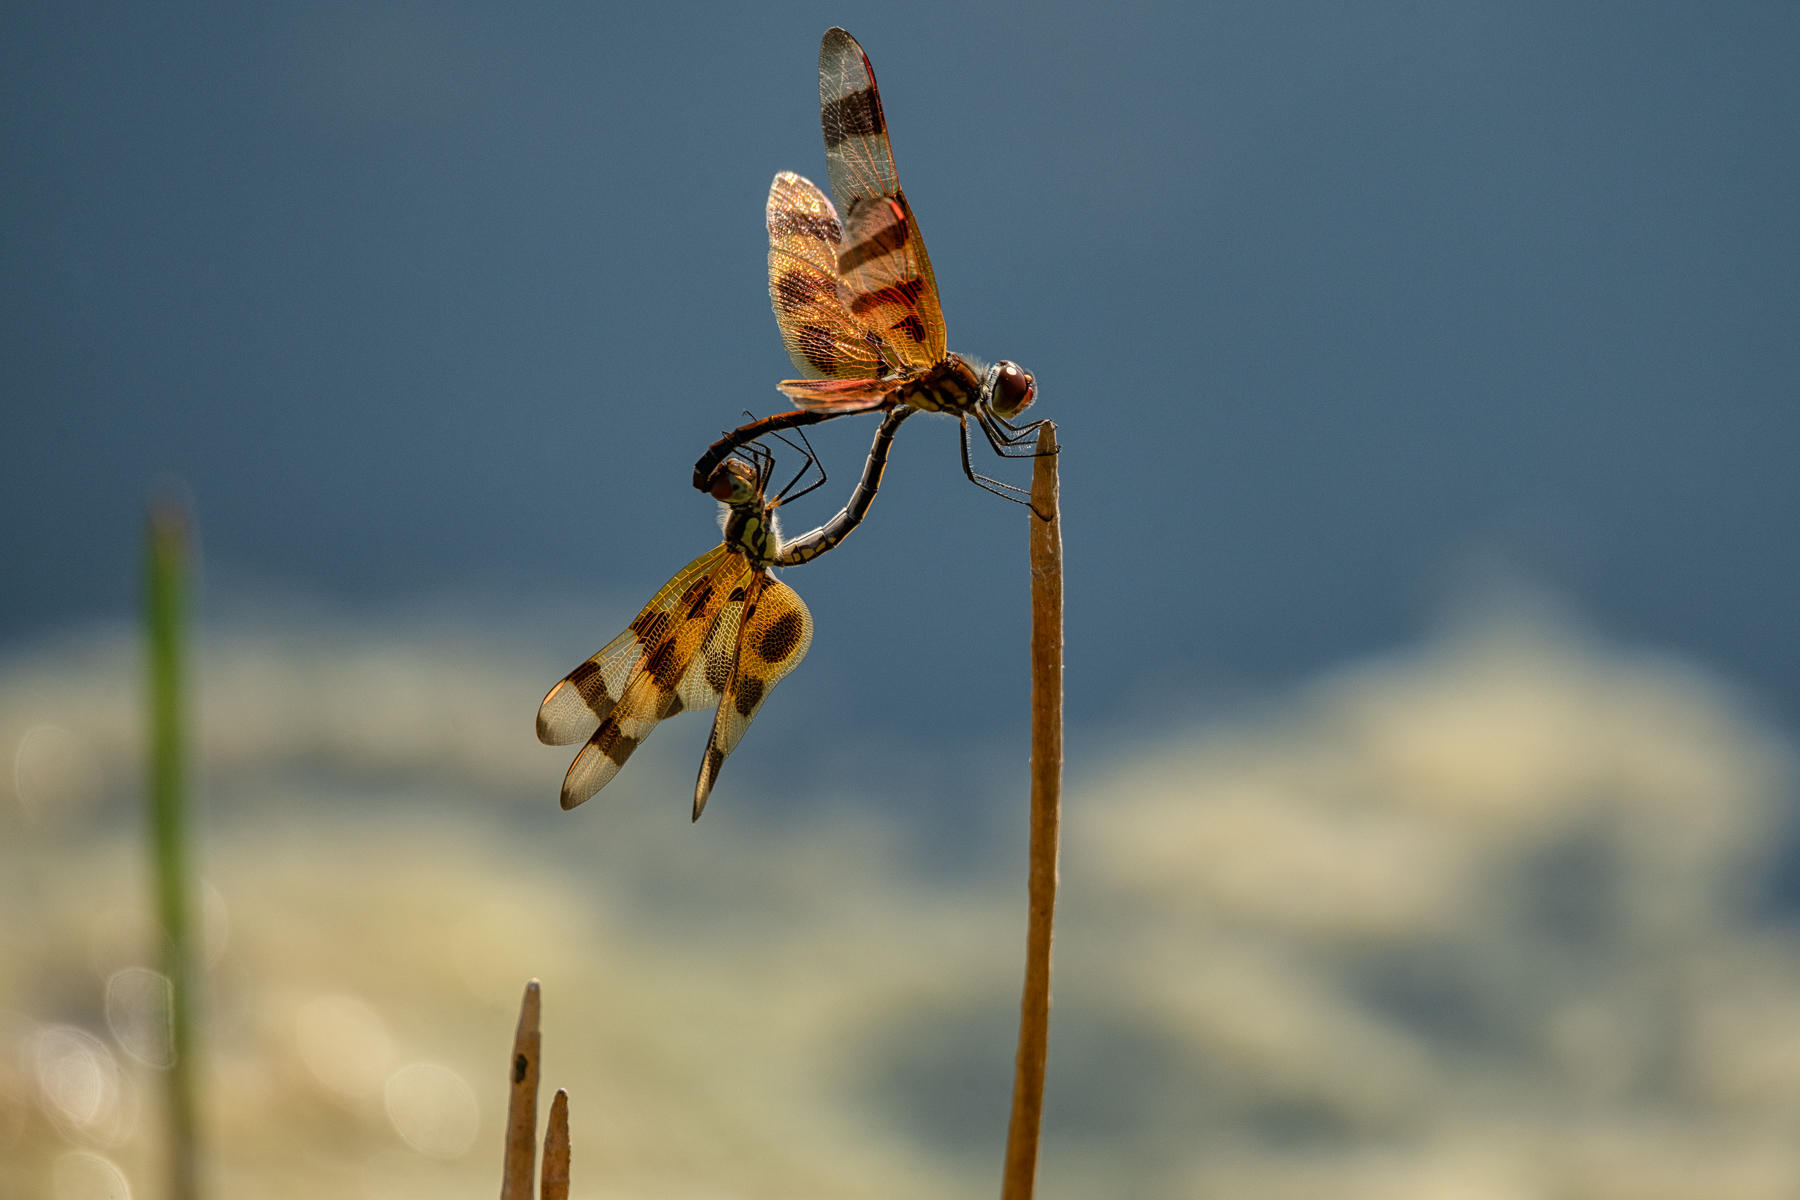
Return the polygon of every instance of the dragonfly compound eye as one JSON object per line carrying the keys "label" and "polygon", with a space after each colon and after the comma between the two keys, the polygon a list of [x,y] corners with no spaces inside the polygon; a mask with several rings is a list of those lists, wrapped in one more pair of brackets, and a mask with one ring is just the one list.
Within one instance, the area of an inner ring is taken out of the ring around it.
{"label": "dragonfly compound eye", "polygon": [[709,481],[708,491],[715,499],[728,504],[742,504],[752,499],[756,491],[757,482],[754,471],[744,462],[732,459],[719,464]]}
{"label": "dragonfly compound eye", "polygon": [[992,406],[996,414],[1003,418],[1010,418],[1029,406],[1035,398],[1035,382],[1033,376],[1015,363],[1004,361],[1000,363],[992,398]]}

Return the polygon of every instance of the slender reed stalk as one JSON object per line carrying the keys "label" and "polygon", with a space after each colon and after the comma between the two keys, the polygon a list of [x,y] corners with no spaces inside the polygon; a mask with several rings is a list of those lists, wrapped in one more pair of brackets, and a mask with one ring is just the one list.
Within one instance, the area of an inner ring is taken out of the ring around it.
{"label": "slender reed stalk", "polygon": [[[536,1167],[534,1142],[541,1045],[540,1025],[541,1005],[539,980],[528,981],[522,1000],[509,1071],[509,1098],[500,1200],[530,1200]],[[569,1192],[570,1148],[567,1090],[557,1089],[550,1109],[543,1148],[540,1200],[567,1200]]]}
{"label": "slender reed stalk", "polygon": [[1062,761],[1063,579],[1055,425],[1046,422],[1040,431],[1032,486],[1029,543],[1032,612],[1031,767],[1027,951],[1014,1082],[1001,1200],[1029,1200],[1034,1191],[1047,1051],[1052,933],[1058,869]]}
{"label": "slender reed stalk", "polygon": [[570,1147],[568,1119],[568,1099],[566,1089],[559,1088],[555,1093],[549,1114],[542,1160],[541,1200],[567,1200],[569,1191]]}
{"label": "slender reed stalk", "polygon": [[196,1098],[195,981],[191,895],[186,824],[185,633],[189,556],[189,521],[181,502],[165,496],[153,502],[148,519],[145,599],[148,643],[150,743],[148,790],[156,906],[162,936],[162,967],[170,983],[172,1063],[166,1075],[169,1134],[169,1196],[174,1200],[196,1200],[200,1192]]}
{"label": "slender reed stalk", "polygon": [[541,1008],[539,981],[534,978],[527,983],[522,1000],[509,1070],[509,1098],[500,1200],[531,1200],[535,1168],[535,1137],[537,1092],[539,1080],[541,1038],[539,1025]]}

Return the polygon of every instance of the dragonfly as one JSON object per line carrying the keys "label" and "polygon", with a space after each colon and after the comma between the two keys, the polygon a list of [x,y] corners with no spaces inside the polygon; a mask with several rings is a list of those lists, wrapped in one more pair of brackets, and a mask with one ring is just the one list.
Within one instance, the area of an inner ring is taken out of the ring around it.
{"label": "dragonfly", "polygon": [[721,505],[722,543],[689,563],[661,588],[624,631],[548,691],[537,714],[536,735],[546,745],[564,745],[585,740],[562,782],[561,805],[566,810],[581,804],[610,782],[659,721],[689,709],[715,707],[714,722],[693,797],[693,820],[699,819],[725,760],[740,741],[771,690],[801,662],[810,647],[814,624],[805,603],[771,569],[807,563],[840,543],[863,520],[878,490],[894,434],[913,408],[891,409],[879,426],[862,474],[846,506],[826,523],[789,541],[781,535],[776,509],[822,485],[824,477],[796,493],[792,490],[817,462],[808,446],[800,473],[774,497],[767,495],[775,456],[760,443],[749,443],[714,467],[706,489]]}
{"label": "dragonfly", "polygon": [[789,359],[806,378],[782,381],[776,386],[800,408],[748,423],[715,442],[695,465],[694,486],[706,491],[714,469],[737,447],[775,430],[793,428],[851,414],[903,407],[951,413],[960,423],[963,471],[972,482],[1012,500],[1024,491],[976,473],[971,463],[969,426],[972,421],[1000,456],[1030,456],[1040,421],[1015,424],[1014,420],[1037,396],[1034,376],[1006,359],[988,366],[946,349],[946,333],[935,277],[915,218],[900,186],[874,71],[862,47],[848,32],[834,26],[823,35],[819,63],[821,118],[833,201],[805,177],[785,171],[775,175],[766,206],[770,296]]}

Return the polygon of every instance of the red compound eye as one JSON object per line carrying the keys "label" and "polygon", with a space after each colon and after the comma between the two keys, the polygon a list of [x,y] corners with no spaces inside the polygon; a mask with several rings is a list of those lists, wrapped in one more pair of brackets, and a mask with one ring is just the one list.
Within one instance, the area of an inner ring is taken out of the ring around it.
{"label": "red compound eye", "polygon": [[1000,416],[1010,416],[1022,410],[1032,402],[1035,396],[1035,381],[1031,375],[1015,364],[1009,362],[1001,364],[996,382],[993,406]]}
{"label": "red compound eye", "polygon": [[721,502],[732,503],[740,501],[756,488],[754,473],[744,464],[736,460],[728,460],[717,467],[709,481],[709,494]]}

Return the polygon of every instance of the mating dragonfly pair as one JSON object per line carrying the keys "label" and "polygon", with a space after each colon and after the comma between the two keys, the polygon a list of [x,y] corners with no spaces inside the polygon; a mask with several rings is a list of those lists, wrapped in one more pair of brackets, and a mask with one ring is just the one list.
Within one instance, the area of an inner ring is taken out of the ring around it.
{"label": "mating dragonfly pair", "polygon": [[[897,175],[873,69],[857,41],[835,27],[823,36],[819,62],[821,118],[834,203],[807,179],[788,171],[776,175],[767,202],[770,294],[784,344],[802,378],[777,384],[799,407],[742,426],[714,443],[694,466],[694,485],[725,505],[722,544],[688,564],[653,597],[625,631],[553,687],[540,705],[536,730],[542,743],[560,745],[586,740],[562,783],[561,806],[572,809],[607,785],[658,721],[687,709],[716,706],[712,734],[697,780],[692,814],[697,821],[723,765],[773,687],[797,666],[811,645],[812,619],[804,603],[771,569],[807,562],[842,541],[866,515],[879,486],[893,435],[913,411],[945,411],[960,422],[963,472],[981,487],[1016,500],[1021,490],[975,473],[968,454],[972,421],[1000,456],[1031,456],[1039,422],[1012,422],[1035,398],[1034,378],[1011,361],[984,367],[948,349],[932,266]],[[844,508],[825,525],[787,541],[779,533],[775,509],[823,483],[792,491],[817,461],[805,447],[806,464],[784,490],[768,495],[775,457],[759,440],[770,436],[799,451],[782,433],[834,417],[884,410],[861,480]]]}

